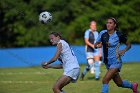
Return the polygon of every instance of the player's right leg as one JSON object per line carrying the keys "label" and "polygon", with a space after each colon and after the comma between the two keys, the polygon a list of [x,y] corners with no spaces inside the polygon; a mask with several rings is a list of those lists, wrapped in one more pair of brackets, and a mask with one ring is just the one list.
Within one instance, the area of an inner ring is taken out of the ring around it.
{"label": "player's right leg", "polygon": [[130,83],[130,82],[126,80],[122,80],[118,72],[113,78],[113,80],[116,84],[118,87],[127,88],[129,88],[133,90],[133,93],[139,93],[137,87],[138,89],[138,83]]}
{"label": "player's right leg", "polygon": [[97,54],[95,57],[94,55],[94,60],[95,60],[94,64],[95,68],[95,79],[98,80],[99,79],[100,71],[100,66],[99,62],[100,58]]}
{"label": "player's right leg", "polygon": [[94,65],[94,61],[93,56],[94,58],[94,53],[92,52],[87,52],[86,54],[88,63],[90,70],[91,74],[94,74],[94,69],[95,71]]}
{"label": "player's right leg", "polygon": [[60,77],[54,85],[53,88],[53,92],[56,93],[64,93],[62,89],[62,88],[71,82],[72,78],[64,75],[61,77]]}

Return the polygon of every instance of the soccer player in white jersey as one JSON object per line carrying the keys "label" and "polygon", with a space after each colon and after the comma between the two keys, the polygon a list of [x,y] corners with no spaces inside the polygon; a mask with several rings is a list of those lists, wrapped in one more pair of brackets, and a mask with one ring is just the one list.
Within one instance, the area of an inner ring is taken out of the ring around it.
{"label": "soccer player in white jersey", "polygon": [[[70,47],[68,43],[64,40],[61,39],[61,35],[60,34],[56,32],[52,32],[52,34],[51,32],[49,36],[50,42],[53,44],[51,45],[55,45],[57,46],[57,50],[54,56],[54,57],[51,58],[48,62],[44,62],[42,63],[42,67],[46,69],[50,68],[54,68],[57,69],[62,68],[64,69],[64,73],[63,74],[57,81],[54,85],[53,88],[53,92],[56,93],[63,93],[65,92],[61,89],[65,86],[71,82],[76,82],[80,73],[80,67],[77,60],[76,56],[75,56],[73,51]],[[56,61],[57,59],[62,63],[59,65],[49,65],[52,63]]]}

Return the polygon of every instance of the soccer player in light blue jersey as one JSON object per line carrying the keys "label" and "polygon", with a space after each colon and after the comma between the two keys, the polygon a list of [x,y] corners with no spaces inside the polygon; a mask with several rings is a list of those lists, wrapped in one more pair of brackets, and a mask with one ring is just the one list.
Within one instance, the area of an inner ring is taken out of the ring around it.
{"label": "soccer player in light blue jersey", "polygon": [[96,30],[96,22],[95,21],[91,21],[90,24],[90,29],[86,30],[85,33],[84,38],[86,46],[86,55],[88,64],[87,65],[84,69],[80,77],[81,80],[83,80],[85,75],[86,75],[86,73],[90,70],[91,73],[94,74],[95,74],[95,79],[98,80],[99,79],[100,69],[100,63],[99,65],[100,58],[99,49],[95,49],[94,46],[95,43],[98,36],[98,32]]}
{"label": "soccer player in light blue jersey", "polygon": [[[46,69],[51,68],[59,69],[62,68],[64,69],[64,73],[63,74],[57,81],[54,85],[53,88],[54,93],[66,93],[61,89],[65,86],[71,82],[74,82],[72,83],[76,82],[80,73],[80,67],[78,63],[77,59],[73,51],[70,47],[68,43],[64,40],[61,39],[61,35],[60,34],[56,32],[52,32],[49,36],[50,42],[53,44],[51,45],[55,45],[57,46],[57,50],[53,58],[51,58],[48,62],[44,62],[42,63],[42,67]],[[59,65],[49,65],[52,63],[56,61],[57,59],[62,63]]]}
{"label": "soccer player in light blue jersey", "polygon": [[[109,93],[109,83],[111,79],[115,82],[118,87],[127,88],[129,88],[133,90],[133,93],[139,93],[137,89],[138,87],[138,83],[132,83],[126,80],[122,80],[119,73],[121,69],[122,65],[122,63],[121,56],[125,54],[125,52],[129,50],[131,48],[131,44],[127,41],[127,39],[126,35],[123,34],[117,30],[118,27],[117,22],[115,18],[111,17],[112,18],[108,18],[107,21],[106,26],[107,30],[104,30],[100,32],[99,36],[95,45],[95,47],[101,47],[102,44],[103,48],[103,62],[105,63],[107,70],[107,71],[102,81],[102,92],[100,93]],[[119,47],[121,43],[123,43],[127,46],[122,50],[119,50]]]}

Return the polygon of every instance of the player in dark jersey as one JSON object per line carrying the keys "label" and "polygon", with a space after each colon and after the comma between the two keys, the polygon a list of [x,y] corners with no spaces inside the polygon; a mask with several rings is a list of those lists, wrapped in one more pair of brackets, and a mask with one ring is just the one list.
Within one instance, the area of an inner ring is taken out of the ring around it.
{"label": "player in dark jersey", "polygon": [[99,62],[100,60],[99,49],[95,49],[94,46],[95,43],[98,36],[98,32],[96,30],[96,22],[95,21],[91,21],[90,24],[90,29],[86,30],[85,33],[84,37],[86,48],[86,55],[88,63],[86,67],[84,69],[81,75],[80,79],[83,80],[83,79],[87,72],[87,71],[91,70],[90,71],[93,75],[95,72],[95,79],[98,80],[99,78],[100,70],[100,66]]}
{"label": "player in dark jersey", "polygon": [[[104,46],[103,47],[103,62],[105,63],[107,70],[106,74],[103,79],[102,82],[103,83],[102,88],[102,93],[108,93],[109,83],[109,82],[112,78],[113,80],[116,84],[118,87],[129,88],[133,90],[133,93],[139,93],[137,89],[138,87],[138,83],[130,83],[130,82],[126,80],[122,80],[119,73],[121,69],[122,65],[121,55],[122,56],[127,51],[131,48],[131,44],[127,41],[127,38],[125,34],[124,36],[121,32],[117,31],[117,23],[116,19],[111,17],[107,19],[107,23],[106,26],[107,30],[105,30],[101,31],[98,37],[97,41],[95,45],[95,47],[101,47],[100,45]],[[122,50],[119,50],[119,47],[121,43],[123,43],[127,46]]]}

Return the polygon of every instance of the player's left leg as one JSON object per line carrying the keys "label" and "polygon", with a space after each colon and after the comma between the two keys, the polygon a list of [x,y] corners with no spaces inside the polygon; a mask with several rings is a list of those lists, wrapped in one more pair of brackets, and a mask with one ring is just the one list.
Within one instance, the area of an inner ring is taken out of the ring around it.
{"label": "player's left leg", "polygon": [[94,59],[95,63],[94,61],[95,74],[95,79],[98,80],[99,79],[100,69],[100,65],[99,60],[100,62],[99,50],[95,50],[94,53]]}
{"label": "player's left leg", "polygon": [[62,90],[62,88],[71,82],[72,78],[68,76],[62,75],[64,76],[60,77],[54,85],[53,88],[54,93],[64,93]]}
{"label": "player's left leg", "polygon": [[129,88],[133,90],[133,93],[139,93],[137,89],[138,85],[137,83],[130,83],[130,82],[126,80],[122,80],[119,74],[120,73],[116,73],[114,77],[113,78],[114,83],[115,82],[118,87],[127,88]]}

